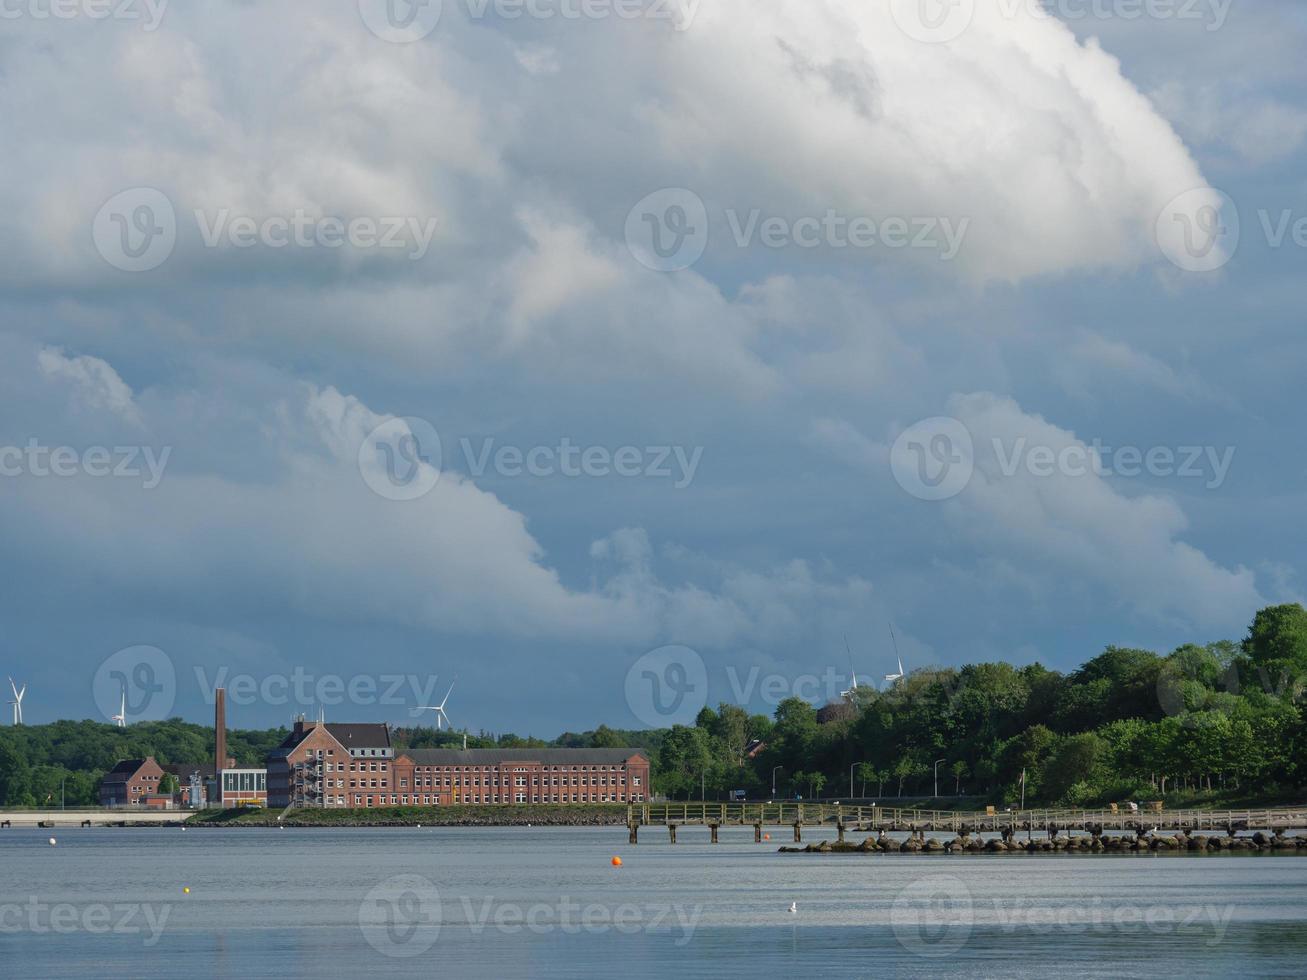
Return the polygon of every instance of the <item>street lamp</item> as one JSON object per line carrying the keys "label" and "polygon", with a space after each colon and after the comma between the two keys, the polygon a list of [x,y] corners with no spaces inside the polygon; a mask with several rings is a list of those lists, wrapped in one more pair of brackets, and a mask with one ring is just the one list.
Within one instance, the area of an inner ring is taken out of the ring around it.
{"label": "street lamp", "polygon": [[772,773],[772,796],[774,800],[776,796],[776,772],[784,767],[779,765],[773,768]]}
{"label": "street lamp", "polygon": [[939,795],[938,790],[938,765],[942,762],[947,760],[941,759],[934,762],[934,795],[937,799]]}
{"label": "street lamp", "polygon": [[850,769],[850,787],[849,794],[851,798],[855,798],[854,789],[854,770],[856,766],[863,763],[856,762],[851,764]]}

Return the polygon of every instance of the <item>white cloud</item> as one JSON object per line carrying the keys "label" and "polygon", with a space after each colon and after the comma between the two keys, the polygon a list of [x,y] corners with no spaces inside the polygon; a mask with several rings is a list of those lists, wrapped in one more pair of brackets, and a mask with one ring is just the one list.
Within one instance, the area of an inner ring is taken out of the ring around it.
{"label": "white cloud", "polygon": [[[1092,472],[1058,471],[1049,476],[1035,475],[1023,464],[1010,474],[1003,472],[1003,458],[1011,459],[1018,447],[1047,447],[1055,455],[1070,447],[1089,448],[1073,434],[1021,409],[1013,400],[983,393],[954,397],[948,410],[969,428],[976,446],[976,470],[966,490],[943,508],[953,529],[995,554],[1014,556],[1026,567],[1041,566],[1075,581],[1091,581],[1142,618],[1177,619],[1202,626],[1230,628],[1245,623],[1263,601],[1252,571],[1243,567],[1225,568],[1182,539],[1189,521],[1174,499],[1150,493],[1125,494],[1110,480]],[[994,449],[996,439],[1003,447],[1003,457]]]}
{"label": "white cloud", "polygon": [[104,360],[87,355],[69,356],[58,350],[46,346],[37,353],[37,363],[44,376],[69,383],[74,393],[74,400],[89,410],[111,412],[132,423],[139,423],[141,417],[133,400],[133,393],[113,368]]}

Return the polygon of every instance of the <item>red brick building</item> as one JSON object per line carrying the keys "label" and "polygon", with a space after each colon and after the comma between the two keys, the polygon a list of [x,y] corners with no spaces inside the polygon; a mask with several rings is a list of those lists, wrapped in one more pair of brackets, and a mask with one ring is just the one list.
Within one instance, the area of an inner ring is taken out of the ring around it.
{"label": "red brick building", "polygon": [[107,807],[142,806],[147,797],[157,796],[164,771],[152,756],[144,759],[126,760],[120,762],[103,777],[99,790],[100,805]]}
{"label": "red brick building", "polygon": [[365,807],[450,805],[454,803],[497,804],[625,803],[646,801],[649,790],[649,760],[636,749],[569,749],[409,750],[396,754],[387,725],[366,724],[321,724],[300,719],[284,743],[270,755],[268,763],[268,801],[270,807]]}
{"label": "red brick building", "polygon": [[529,748],[521,749],[479,749],[465,750],[423,749],[405,750],[394,763],[394,784],[387,803],[353,803],[359,805],[539,804],[624,803],[646,801],[649,790],[649,761],[639,750],[626,748],[604,749]]}

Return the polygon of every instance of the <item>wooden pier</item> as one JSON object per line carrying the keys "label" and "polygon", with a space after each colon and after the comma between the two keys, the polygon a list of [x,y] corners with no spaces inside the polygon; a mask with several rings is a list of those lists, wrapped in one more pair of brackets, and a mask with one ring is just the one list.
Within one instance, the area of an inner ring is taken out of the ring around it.
{"label": "wooden pier", "polygon": [[678,826],[707,826],[712,843],[717,843],[719,829],[724,826],[753,826],[756,842],[761,842],[764,827],[791,828],[795,842],[801,841],[804,828],[831,826],[842,842],[845,832],[929,832],[978,833],[1083,831],[1087,832],[1122,831],[1282,831],[1307,830],[1307,808],[1237,810],[1093,809],[1039,809],[966,812],[808,802],[725,803],[664,802],[629,805],[627,820],[630,844],[638,843],[639,827],[666,826],[671,844],[675,843]]}

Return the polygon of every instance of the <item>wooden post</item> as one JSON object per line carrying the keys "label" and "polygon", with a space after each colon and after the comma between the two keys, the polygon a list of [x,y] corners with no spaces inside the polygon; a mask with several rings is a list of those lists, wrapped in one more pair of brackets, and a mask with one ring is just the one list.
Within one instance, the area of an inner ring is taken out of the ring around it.
{"label": "wooden post", "polygon": [[718,843],[718,835],[719,825],[715,823],[710,825],[710,841],[713,845]]}
{"label": "wooden post", "polygon": [[670,823],[668,825],[670,840],[671,845],[676,844],[676,837],[677,825]]}
{"label": "wooden post", "polygon": [[837,823],[838,842],[843,843],[845,839],[845,825],[841,818]]}
{"label": "wooden post", "polygon": [[794,836],[794,842],[798,843],[801,842],[801,834],[802,822],[796,820],[793,826]]}
{"label": "wooden post", "polygon": [[755,838],[755,843],[762,843],[762,825],[760,822],[754,824]]}
{"label": "wooden post", "polygon": [[638,844],[638,823],[632,821],[629,825],[629,842],[632,846]]}

